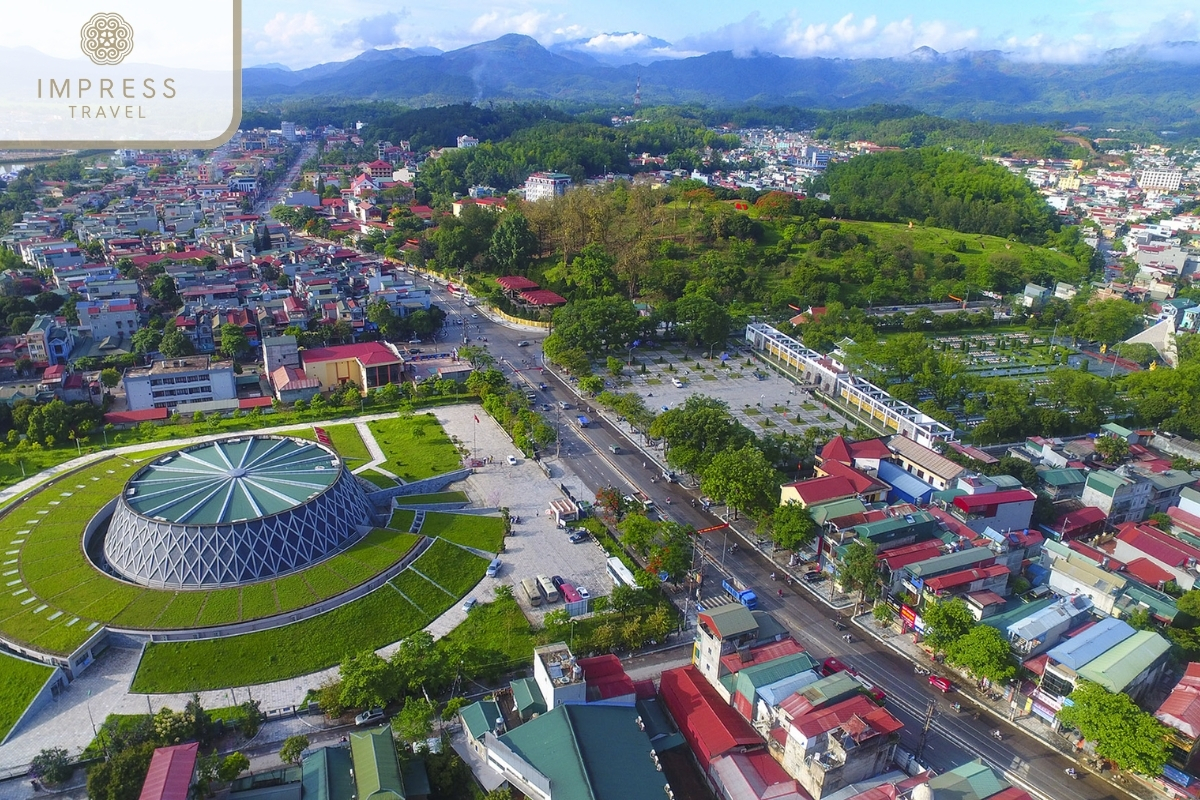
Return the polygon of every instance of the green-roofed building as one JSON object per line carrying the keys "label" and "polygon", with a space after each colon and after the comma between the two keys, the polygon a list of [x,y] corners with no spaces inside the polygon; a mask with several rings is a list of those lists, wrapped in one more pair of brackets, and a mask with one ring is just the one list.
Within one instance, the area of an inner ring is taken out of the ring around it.
{"label": "green-roofed building", "polygon": [[1151,588],[1139,583],[1131,581],[1126,585],[1122,597],[1118,598],[1115,610],[1119,610],[1121,616],[1126,618],[1140,608],[1146,608],[1155,619],[1168,624],[1172,622],[1178,613],[1178,609],[1175,599],[1163,592]]}
{"label": "green-roofed building", "polygon": [[980,760],[976,759],[930,779],[928,785],[935,800],[985,800],[1009,788],[1010,784]]}
{"label": "green-roofed building", "polygon": [[854,530],[860,539],[870,540],[882,549],[884,545],[894,546],[904,541],[915,542],[932,537],[936,532],[939,526],[938,520],[926,511],[909,515],[890,517],[886,519],[854,526]]}
{"label": "green-roofed building", "polygon": [[655,766],[655,751],[648,736],[637,724],[638,710],[632,707],[569,704],[559,706],[500,736],[485,734],[488,765],[501,772],[515,788],[528,796],[549,796],[556,800],[663,800],[667,779]]}
{"label": "green-roofed building", "polygon": [[801,710],[805,714],[808,710],[824,708],[863,693],[863,686],[859,683],[847,672],[841,671],[820,679],[796,692],[806,703]]}
{"label": "green-roofed building", "polygon": [[497,703],[492,700],[481,700],[460,709],[459,716],[466,734],[467,743],[480,755],[484,755],[480,741],[486,733],[497,731],[502,725],[497,723],[504,718]]}
{"label": "green-roofed building", "polygon": [[1043,488],[1046,494],[1053,499],[1057,500],[1080,497],[1086,482],[1087,475],[1084,471],[1073,468],[1063,468],[1039,471],[1038,475],[1043,484]]}
{"label": "green-roofed building", "polygon": [[736,680],[733,685],[734,705],[749,719],[754,719],[759,689],[814,669],[818,666],[816,661],[806,653],[796,653],[742,669],[736,673]]}
{"label": "green-roofed building", "polygon": [[1146,690],[1152,687],[1165,667],[1170,644],[1164,637],[1152,631],[1139,631],[1077,670],[1080,677],[1098,684],[1114,693],[1124,693],[1136,701]]}
{"label": "green-roofed building", "polygon": [[975,547],[938,556],[907,565],[903,569],[909,581],[923,581],[933,577],[976,567],[988,561],[995,561],[996,555],[987,547]]}
{"label": "green-roofed building", "polygon": [[406,796],[391,727],[386,725],[375,730],[350,733],[350,747],[354,768],[354,778],[357,794],[356,800],[386,800],[393,798],[404,800]]}
{"label": "green-roofed building", "polygon": [[352,800],[355,796],[355,787],[352,771],[353,764],[349,747],[324,747],[305,757],[302,763],[302,774],[303,796],[306,800]]}
{"label": "green-roofed building", "polygon": [[531,678],[522,678],[510,682],[510,688],[512,692],[516,710],[522,720],[528,720],[535,714],[546,713],[547,707],[535,680]]}
{"label": "green-roofed building", "polygon": [[860,499],[852,497],[811,506],[808,509],[810,516],[821,526],[832,520],[839,519],[865,513],[866,507]]}
{"label": "green-roofed building", "polygon": [[1088,474],[1081,496],[1081,502],[1086,506],[1094,506],[1103,510],[1112,526],[1128,521],[1140,520],[1143,516],[1153,488],[1150,482],[1138,475],[1124,476],[1113,471],[1101,470],[1094,470]]}

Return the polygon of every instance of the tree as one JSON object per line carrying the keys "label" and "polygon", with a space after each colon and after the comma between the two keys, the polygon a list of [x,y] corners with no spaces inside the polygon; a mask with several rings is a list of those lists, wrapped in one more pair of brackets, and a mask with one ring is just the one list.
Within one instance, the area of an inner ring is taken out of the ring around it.
{"label": "tree", "polygon": [[250,768],[250,762],[247,756],[239,752],[234,752],[224,757],[218,769],[217,776],[220,781],[227,783],[231,782],[236,779],[238,775]]}
{"label": "tree", "polygon": [[693,528],[671,521],[665,521],[659,524],[658,535],[654,544],[651,548],[647,560],[648,570],[657,575],[665,573],[669,581],[676,584],[683,580],[692,565],[694,552],[692,537],[695,532]]}
{"label": "tree", "polygon": [[403,708],[393,721],[397,733],[405,740],[411,742],[423,741],[429,737],[432,732],[436,709],[430,701],[422,697],[408,697]]}
{"label": "tree", "polygon": [[882,626],[891,624],[894,618],[894,613],[888,605],[879,602],[874,608],[871,614],[878,625]]}
{"label": "tree", "polygon": [[250,340],[240,326],[233,323],[225,323],[220,327],[221,353],[228,358],[237,358],[250,350]]}
{"label": "tree", "polygon": [[677,406],[659,414],[648,429],[651,436],[665,440],[667,447],[667,461],[672,467],[694,474],[701,474],[718,452],[741,447],[752,440],[751,432],[736,421],[723,401],[701,395],[690,395],[681,406]]}
{"label": "tree", "polygon": [[616,294],[617,278],[614,268],[616,260],[605,251],[603,247],[595,242],[585,246],[572,261],[566,271],[566,282],[574,287],[579,298],[599,298]]}
{"label": "tree", "polygon": [[296,764],[300,763],[304,751],[308,749],[310,742],[309,737],[302,735],[294,735],[286,738],[279,752],[279,758],[286,763]]}
{"label": "tree", "polygon": [[650,548],[654,541],[658,532],[659,524],[640,513],[629,513],[617,526],[621,538],[621,542],[644,558],[648,555]]}
{"label": "tree", "polygon": [[182,304],[174,279],[170,275],[162,274],[157,277],[151,285],[148,294],[168,309],[173,310],[180,308]]}
{"label": "tree", "polygon": [[179,358],[195,354],[195,347],[189,338],[179,329],[171,329],[162,336],[158,349],[165,358]]}
{"label": "tree", "polygon": [[44,748],[30,762],[30,774],[48,784],[61,784],[71,777],[74,767],[67,751],[62,748]]}
{"label": "tree", "polygon": [[1078,320],[1075,324],[1075,335],[1085,339],[1110,345],[1129,337],[1139,327],[1142,316],[1142,307],[1124,299],[1110,298],[1093,303],[1081,309]]}
{"label": "tree", "polygon": [[937,651],[945,651],[954,643],[968,634],[976,624],[974,618],[962,600],[955,598],[950,600],[936,601],[930,604],[923,610],[922,615],[926,628],[925,636],[927,643]]}
{"label": "tree", "polygon": [[701,491],[715,501],[752,515],[767,511],[775,505],[780,480],[775,470],[758,448],[748,443],[737,449],[729,448],[715,455],[703,472],[701,478]]}
{"label": "tree", "polygon": [[151,740],[135,746],[118,750],[110,759],[95,764],[89,769],[87,783],[87,796],[93,800],[137,800],[148,771],[151,758],[157,745]]}
{"label": "tree", "polygon": [[782,549],[795,551],[803,548],[815,539],[819,529],[808,510],[797,504],[790,503],[781,506],[774,511],[770,521],[771,537],[775,544]]}
{"label": "tree", "polygon": [[120,382],[121,375],[116,369],[106,368],[100,372],[100,380],[103,386],[110,389],[116,387]]}
{"label": "tree", "polygon": [[580,390],[590,395],[595,396],[604,390],[604,381],[601,377],[594,375],[588,375],[579,379],[578,385]]}
{"label": "tree", "polygon": [[1010,644],[998,630],[990,626],[981,624],[975,626],[967,633],[946,647],[947,661],[953,664],[964,667],[977,677],[986,678],[994,682],[1003,683],[1011,679],[1017,672],[1012,660]]}
{"label": "tree", "polygon": [[539,244],[536,236],[531,229],[528,220],[521,213],[509,212],[503,215],[491,237],[488,252],[490,258],[504,274],[523,274],[532,258],[537,255]]}
{"label": "tree", "polygon": [[1094,439],[1094,448],[1103,458],[1105,462],[1112,464],[1120,463],[1130,452],[1130,446],[1127,440],[1117,436],[1103,435]]}
{"label": "tree", "polygon": [[134,353],[138,355],[145,355],[159,350],[160,343],[163,337],[163,331],[149,327],[145,327],[140,329],[132,335],[131,342]]}
{"label": "tree", "polygon": [[874,599],[878,597],[880,592],[880,582],[876,552],[876,545],[872,541],[855,540],[847,550],[837,571],[837,580],[846,591],[858,591],[860,596],[859,603],[868,598]]}
{"label": "tree", "polygon": [[625,365],[624,361],[613,356],[607,356],[606,367],[611,376],[617,377],[623,372]]}
{"label": "tree", "polygon": [[352,708],[383,706],[396,695],[396,680],[395,671],[387,661],[373,651],[365,650],[355,655],[346,657],[340,667],[341,699],[344,706]]}
{"label": "tree", "polygon": [[1072,704],[1063,706],[1057,716],[1060,721],[1079,730],[1085,739],[1093,743],[1097,754],[1116,763],[1119,767],[1149,776],[1159,775],[1170,753],[1166,727],[1151,715],[1143,711],[1125,694],[1113,694],[1097,684],[1082,679],[1069,696]]}
{"label": "tree", "polygon": [[438,691],[447,683],[445,657],[444,651],[438,648],[431,634],[424,631],[418,631],[403,640],[391,658],[391,665],[396,677],[399,691],[410,694]]}
{"label": "tree", "polygon": [[707,346],[722,342],[728,337],[730,325],[730,317],[724,306],[704,295],[688,294],[678,300],[675,304],[676,324],[683,334],[688,344]]}

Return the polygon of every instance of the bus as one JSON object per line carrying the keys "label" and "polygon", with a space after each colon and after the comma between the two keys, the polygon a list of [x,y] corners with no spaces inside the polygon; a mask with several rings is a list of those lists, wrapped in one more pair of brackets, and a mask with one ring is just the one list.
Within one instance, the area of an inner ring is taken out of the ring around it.
{"label": "bus", "polygon": [[543,575],[538,575],[536,579],[536,583],[547,601],[553,604],[559,600],[559,593],[549,578]]}
{"label": "bus", "polygon": [[565,604],[581,602],[582,598],[572,584],[564,582],[559,586],[559,591]]}
{"label": "bus", "polygon": [[543,601],[542,594],[538,591],[534,581],[528,578],[525,578],[520,581],[519,587],[532,606],[536,607],[541,605]]}
{"label": "bus", "polygon": [[636,582],[632,573],[618,557],[609,557],[606,563],[606,570],[610,578],[613,582],[615,586],[627,586],[631,588],[637,588]]}

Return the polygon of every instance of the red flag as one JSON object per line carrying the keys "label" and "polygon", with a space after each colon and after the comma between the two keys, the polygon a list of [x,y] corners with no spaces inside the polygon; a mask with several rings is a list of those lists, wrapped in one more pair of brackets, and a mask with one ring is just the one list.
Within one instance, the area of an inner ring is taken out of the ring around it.
{"label": "red flag", "polygon": [[474,415],[474,419],[475,423],[479,423],[480,421],[477,415]]}

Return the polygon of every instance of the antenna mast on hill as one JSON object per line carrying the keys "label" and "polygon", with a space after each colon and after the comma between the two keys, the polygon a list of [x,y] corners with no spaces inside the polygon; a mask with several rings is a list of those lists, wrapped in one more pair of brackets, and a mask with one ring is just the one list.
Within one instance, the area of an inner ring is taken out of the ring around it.
{"label": "antenna mast on hill", "polygon": [[633,103],[635,115],[641,104],[640,83],[640,74],[639,74],[636,85]]}

